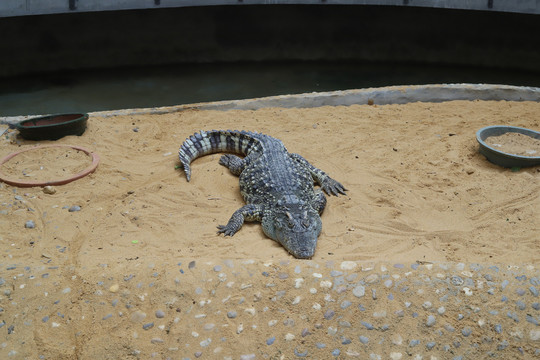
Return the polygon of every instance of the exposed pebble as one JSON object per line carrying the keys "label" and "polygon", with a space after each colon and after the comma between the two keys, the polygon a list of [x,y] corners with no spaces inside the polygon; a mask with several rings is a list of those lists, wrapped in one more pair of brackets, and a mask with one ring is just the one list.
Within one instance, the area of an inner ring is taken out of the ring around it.
{"label": "exposed pebble", "polygon": [[207,347],[212,342],[211,338],[208,338],[200,342],[200,346],[203,347]]}
{"label": "exposed pebble", "polygon": [[365,287],[361,285],[357,286],[353,289],[353,295],[359,298],[364,296],[365,294]]}
{"label": "exposed pebble", "polygon": [[155,314],[156,318],[164,318],[165,316],[165,312],[163,310],[157,309],[159,310],[156,310]]}
{"label": "exposed pebble", "polygon": [[154,328],[154,323],[152,322],[148,323],[142,325],[144,326],[142,326],[144,330],[148,330],[152,328],[153,326]]}
{"label": "exposed pebble", "polygon": [[540,325],[538,320],[529,314],[527,314],[526,317],[526,321],[536,326],[539,326]]}
{"label": "exposed pebble", "polygon": [[352,303],[350,301],[346,300],[342,302],[340,306],[343,309],[345,309],[349,307]]}
{"label": "exposed pebble", "polygon": [[369,338],[365,336],[359,336],[359,341],[363,344],[368,344],[369,342]]}
{"label": "exposed pebble", "polygon": [[284,338],[285,338],[286,341],[291,341],[295,339],[295,336],[293,334],[289,333],[287,333]]}
{"label": "exposed pebble", "polygon": [[332,310],[327,310],[324,314],[324,318],[327,320],[329,320],[333,318],[335,314],[336,313]]}
{"label": "exposed pebble", "polygon": [[306,350],[303,352],[299,351],[296,347],[294,350],[294,354],[298,357],[306,357],[308,353],[308,351]]}
{"label": "exposed pebble", "polygon": [[462,289],[466,296],[471,296],[473,295],[473,291],[469,288],[467,287],[465,287]]}
{"label": "exposed pebble", "polygon": [[146,317],[146,313],[145,313],[141,311],[135,311],[131,316],[131,321],[134,322],[142,322]]}
{"label": "exposed pebble", "polygon": [[444,306],[440,306],[437,310],[437,311],[439,315],[443,315],[446,311],[446,310]]}
{"label": "exposed pebble", "polygon": [[76,212],[81,210],[81,207],[77,205],[72,205],[74,206],[69,207],[68,211],[71,212]]}
{"label": "exposed pebble", "polygon": [[374,328],[374,327],[371,323],[363,321],[361,321],[361,324],[368,330],[373,330]]}
{"label": "exposed pebble", "polygon": [[43,187],[42,191],[46,194],[47,194],[51,195],[56,193],[56,188],[52,186],[48,185],[48,186]]}
{"label": "exposed pebble", "polygon": [[507,317],[514,320],[515,322],[519,322],[519,318],[517,314],[514,312],[509,311],[508,313],[507,311]]}
{"label": "exposed pebble", "polygon": [[397,333],[395,333],[391,335],[391,340],[392,344],[400,346],[403,342],[403,339],[401,335]]}
{"label": "exposed pebble", "polygon": [[415,339],[411,340],[410,339],[409,346],[410,347],[414,347],[420,344],[420,341]]}
{"label": "exposed pebble", "polygon": [[25,228],[31,229],[35,228],[35,222],[32,220],[27,220],[25,224]]}
{"label": "exposed pebble", "polygon": [[340,268],[343,270],[352,270],[356,268],[357,267],[357,263],[353,261],[344,261],[340,264]]}
{"label": "exposed pebble", "polygon": [[429,301],[427,301],[423,303],[422,306],[425,310],[430,309],[432,307],[432,303]]}
{"label": "exposed pebble", "polygon": [[379,280],[379,276],[376,274],[370,274],[365,278],[365,282],[369,284],[373,284],[378,282]]}

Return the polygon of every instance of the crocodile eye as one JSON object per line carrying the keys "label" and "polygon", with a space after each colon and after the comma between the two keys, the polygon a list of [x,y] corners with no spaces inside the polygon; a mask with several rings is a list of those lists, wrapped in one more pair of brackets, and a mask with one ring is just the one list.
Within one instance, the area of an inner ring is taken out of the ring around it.
{"label": "crocodile eye", "polygon": [[291,221],[288,222],[288,227],[292,229],[294,227],[294,223]]}

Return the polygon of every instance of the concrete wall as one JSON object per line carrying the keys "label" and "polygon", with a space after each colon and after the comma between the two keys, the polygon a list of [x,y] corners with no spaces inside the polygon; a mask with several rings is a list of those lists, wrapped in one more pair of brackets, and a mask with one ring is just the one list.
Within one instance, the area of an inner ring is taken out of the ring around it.
{"label": "concrete wall", "polygon": [[540,14],[540,0],[439,0],[435,1],[431,0],[114,0],[0,0],[0,16],[17,16],[60,13],[70,13],[94,11],[103,11],[137,9],[195,6],[228,5],[294,4],[304,4],[379,5],[444,8],[453,9],[479,10],[513,12]]}
{"label": "concrete wall", "polygon": [[455,10],[417,7],[367,6],[258,5],[254,6],[220,6],[175,8],[152,10],[118,11],[11,17],[0,18],[0,76],[15,76],[34,73],[84,69],[117,67],[210,62],[311,60],[318,61],[328,60],[419,63],[506,68],[540,72],[540,19],[537,15],[497,12]]}

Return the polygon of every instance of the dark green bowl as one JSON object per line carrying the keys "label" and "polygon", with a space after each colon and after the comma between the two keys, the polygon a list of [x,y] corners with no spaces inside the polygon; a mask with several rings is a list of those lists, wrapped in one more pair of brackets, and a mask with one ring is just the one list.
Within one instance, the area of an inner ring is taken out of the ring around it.
{"label": "dark green bowl", "polygon": [[479,130],[476,135],[477,140],[480,146],[479,150],[491,163],[508,168],[517,167],[526,167],[540,165],[540,156],[531,157],[527,156],[522,156],[503,152],[494,148],[489,146],[485,141],[489,136],[499,136],[509,132],[519,133],[536,139],[540,139],[540,133],[536,131],[524,128],[509,126],[489,126]]}
{"label": "dark green bowl", "polygon": [[86,129],[87,121],[89,116],[85,113],[76,113],[72,114],[58,114],[46,116],[27,119],[14,125],[19,131],[21,136],[25,139],[30,140],[56,140],[68,135],[82,135]]}

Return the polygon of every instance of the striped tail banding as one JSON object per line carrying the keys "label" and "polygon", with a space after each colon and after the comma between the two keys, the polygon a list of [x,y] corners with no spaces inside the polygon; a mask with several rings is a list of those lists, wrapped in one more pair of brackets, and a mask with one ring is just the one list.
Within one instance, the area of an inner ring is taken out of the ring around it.
{"label": "striped tail banding", "polygon": [[210,131],[200,131],[200,133],[196,133],[186,139],[179,149],[179,158],[182,165],[188,182],[190,181],[191,175],[190,163],[195,159],[209,154],[223,152],[230,152],[243,155],[247,155],[253,148],[261,145],[259,140],[255,137],[259,134],[245,131],[227,130],[228,131],[219,130],[212,130]]}

